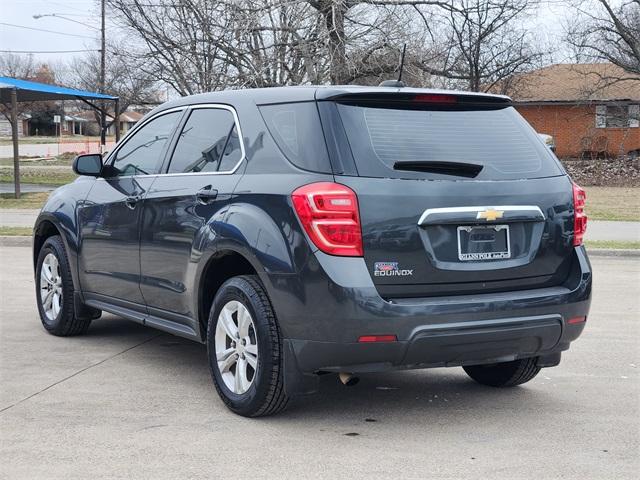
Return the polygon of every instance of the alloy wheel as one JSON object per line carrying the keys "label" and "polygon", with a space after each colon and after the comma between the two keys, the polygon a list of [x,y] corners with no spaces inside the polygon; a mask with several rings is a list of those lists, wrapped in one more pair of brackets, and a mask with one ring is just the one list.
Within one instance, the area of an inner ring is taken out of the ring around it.
{"label": "alloy wheel", "polygon": [[255,325],[249,311],[241,302],[233,300],[225,304],[218,317],[215,335],[215,349],[217,365],[222,378],[227,388],[236,394],[243,394],[248,390],[256,377],[258,366],[258,349]]}
{"label": "alloy wheel", "polygon": [[48,253],[43,260],[40,276],[40,299],[43,310],[47,319],[52,321],[56,319],[62,307],[63,298],[62,279],[59,262],[54,253]]}

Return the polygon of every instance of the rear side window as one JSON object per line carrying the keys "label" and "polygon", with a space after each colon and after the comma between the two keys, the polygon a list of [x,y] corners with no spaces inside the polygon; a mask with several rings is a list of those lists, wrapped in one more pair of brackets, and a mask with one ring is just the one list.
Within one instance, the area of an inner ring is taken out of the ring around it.
{"label": "rear side window", "polygon": [[225,172],[233,170],[243,156],[233,114],[229,110],[218,108],[193,109],[181,132],[169,166],[168,173],[213,172]]}
{"label": "rear side window", "polygon": [[397,170],[393,168],[396,162],[449,162],[479,164],[483,167],[476,179],[495,180],[544,177],[558,175],[562,173],[549,153],[528,125],[512,107],[493,109],[440,109],[436,110],[385,108],[337,104],[359,176],[401,178],[456,178],[451,176],[433,173]]}
{"label": "rear side window", "polygon": [[270,134],[280,149],[289,161],[298,167],[310,171],[326,173],[331,173],[331,168],[328,157],[326,145],[315,102],[293,103],[261,106],[260,111],[264,119]]}

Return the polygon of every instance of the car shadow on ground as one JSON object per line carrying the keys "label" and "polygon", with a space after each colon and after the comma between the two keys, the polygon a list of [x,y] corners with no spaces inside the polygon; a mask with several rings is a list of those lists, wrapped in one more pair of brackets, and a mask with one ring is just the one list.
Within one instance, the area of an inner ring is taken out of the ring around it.
{"label": "car shadow on ground", "polygon": [[[526,386],[504,389],[481,386],[469,379],[461,368],[448,368],[396,371],[361,375],[357,385],[349,387],[342,385],[335,374],[320,375],[318,393],[295,399],[285,413],[260,420],[284,425],[298,422],[302,419],[324,421],[329,418],[336,422],[348,422],[344,425],[372,424],[379,421],[392,421],[397,424],[408,424],[426,420],[460,422],[476,420],[484,415],[493,417],[498,409],[504,413],[504,421],[508,422],[510,417],[518,418],[523,408],[545,411],[571,408],[554,395],[553,382],[543,373]],[[86,336],[77,338],[85,342],[123,340],[123,351],[134,336],[141,340],[138,348],[144,349],[144,364],[139,367],[148,370],[149,375],[154,375],[153,368],[164,372],[167,366],[179,365],[175,380],[205,395],[211,395],[214,410],[226,411],[211,384],[205,345],[168,334],[109,315],[94,322]],[[131,362],[140,360],[132,357]]]}

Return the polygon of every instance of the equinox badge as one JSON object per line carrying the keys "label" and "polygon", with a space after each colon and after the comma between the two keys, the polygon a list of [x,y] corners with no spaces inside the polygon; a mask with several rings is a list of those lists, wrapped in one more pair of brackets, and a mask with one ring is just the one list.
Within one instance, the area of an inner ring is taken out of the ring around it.
{"label": "equinox badge", "polygon": [[374,267],[374,276],[409,276],[413,275],[413,269],[399,269],[398,262],[375,262]]}

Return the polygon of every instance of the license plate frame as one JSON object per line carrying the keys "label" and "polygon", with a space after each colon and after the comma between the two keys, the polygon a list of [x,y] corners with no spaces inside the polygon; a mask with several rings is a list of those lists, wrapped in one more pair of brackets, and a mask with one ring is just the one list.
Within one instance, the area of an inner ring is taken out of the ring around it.
{"label": "license plate frame", "polygon": [[[504,260],[511,258],[510,237],[510,232],[509,225],[503,224],[499,225],[481,225],[457,226],[457,236],[458,258],[461,261],[481,261]],[[486,231],[493,233],[494,237],[493,241],[485,240],[471,240],[472,233],[484,234],[487,238]],[[504,247],[497,246],[501,250],[489,250],[486,248],[496,244],[496,240],[500,240]],[[504,235],[504,243],[501,238],[497,238],[496,235]],[[472,244],[474,248],[469,248]]]}

